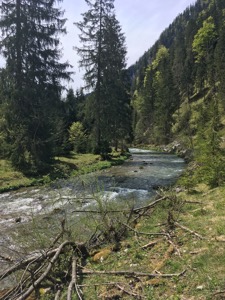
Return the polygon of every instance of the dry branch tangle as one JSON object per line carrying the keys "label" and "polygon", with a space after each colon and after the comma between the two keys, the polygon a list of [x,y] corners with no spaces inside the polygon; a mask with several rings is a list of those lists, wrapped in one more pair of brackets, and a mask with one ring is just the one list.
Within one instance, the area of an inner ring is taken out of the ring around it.
{"label": "dry branch tangle", "polygon": [[[2,300],[24,300],[43,284],[46,278],[50,276],[54,277],[53,266],[58,260],[61,254],[66,254],[68,257],[67,267],[70,273],[68,281],[64,284],[64,288],[67,288],[67,300],[71,300],[74,292],[76,294],[79,300],[83,300],[82,285],[78,284],[78,280],[84,276],[99,275],[134,277],[165,278],[177,277],[182,276],[185,272],[170,274],[135,272],[123,270],[115,271],[98,271],[82,269],[81,264],[82,258],[89,256],[90,247],[99,246],[103,242],[100,238],[104,237],[104,242],[110,241],[105,238],[106,232],[102,231],[99,233],[95,232],[86,244],[80,244],[75,242],[67,241],[63,242],[57,249],[51,249],[59,239],[62,238],[65,231],[64,224],[62,224],[62,231],[55,239],[49,250],[34,254],[24,259],[1,274],[0,275],[0,281],[10,275],[20,270],[23,270],[25,276],[21,278],[19,285],[13,289],[2,298]],[[136,234],[141,234],[151,236],[162,236],[168,239],[171,244],[170,236],[167,232],[157,233],[149,233],[139,232],[132,228],[132,225],[136,219],[141,217],[154,207],[164,200],[171,200],[166,196],[158,199],[150,203],[149,205],[128,211],[121,211],[124,213],[129,213],[125,222],[120,222],[119,230],[124,233],[128,229]],[[55,300],[60,299],[60,290],[55,291]],[[116,213],[119,211],[108,211],[104,214]],[[149,247],[155,244],[151,242],[143,247]],[[97,211],[90,211],[93,213],[102,213]],[[100,242],[96,246],[96,240]],[[31,273],[27,272],[30,268]]]}

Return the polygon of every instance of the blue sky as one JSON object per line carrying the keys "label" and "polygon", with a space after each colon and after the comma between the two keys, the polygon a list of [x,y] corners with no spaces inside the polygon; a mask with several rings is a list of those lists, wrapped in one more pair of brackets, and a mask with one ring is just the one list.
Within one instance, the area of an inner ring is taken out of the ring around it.
{"label": "blue sky", "polygon": [[[127,54],[127,65],[128,67],[139,59],[154,43],[159,37],[163,30],[169,26],[179,13],[182,13],[189,5],[194,4],[197,0],[115,0],[115,7],[117,19],[119,21],[126,38]],[[82,20],[81,13],[87,11],[87,6],[84,0],[65,0],[59,4],[61,8],[65,10],[65,16],[67,19],[66,25],[68,33],[66,36],[61,37],[61,46],[63,54],[62,61],[68,61],[73,67],[72,71],[74,71],[73,79],[73,83],[66,84],[67,87],[79,88],[84,84],[82,79],[84,71],[79,69],[78,61],[79,57],[73,49],[74,45],[79,47],[79,39],[78,37],[79,31],[73,23]],[[0,66],[5,65],[0,56]]]}
{"label": "blue sky", "polygon": [[[126,38],[127,54],[127,66],[129,66],[137,61],[154,43],[159,37],[163,30],[169,26],[179,13],[181,13],[188,7],[196,2],[196,0],[115,0],[115,7],[117,19],[119,21]],[[79,69],[78,63],[79,57],[73,49],[73,46],[79,46],[79,37],[78,39],[79,30],[72,24],[82,19],[81,13],[82,13],[88,10],[84,0],[65,0],[60,4],[65,10],[65,16],[68,20],[66,24],[67,28],[68,34],[62,38],[62,44],[64,56],[63,59],[68,60],[73,67],[73,71],[77,74],[73,75],[74,82],[68,85],[76,89],[83,85],[82,77],[84,71]]]}

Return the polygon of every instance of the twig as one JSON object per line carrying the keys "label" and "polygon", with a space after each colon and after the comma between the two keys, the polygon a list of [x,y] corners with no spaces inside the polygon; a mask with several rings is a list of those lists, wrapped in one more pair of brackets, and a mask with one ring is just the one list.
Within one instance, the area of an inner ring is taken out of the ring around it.
{"label": "twig", "polygon": [[123,292],[130,296],[138,297],[139,295],[135,293],[134,294],[131,290],[131,292],[126,290],[126,289],[118,284],[116,285],[118,289],[119,289]]}
{"label": "twig", "polygon": [[173,241],[171,240],[172,239],[167,237],[167,239],[168,243],[172,245],[176,251],[179,256],[180,258],[181,256],[181,255],[180,251]]}
{"label": "twig", "polygon": [[53,248],[60,238],[63,237],[63,233],[64,234],[66,230],[65,229],[65,219],[61,220],[61,226],[62,230],[61,231],[56,237],[53,241],[50,247],[49,248],[49,249]]}
{"label": "twig", "polygon": [[184,203],[187,204],[197,204],[202,205],[203,203],[199,201],[189,201],[185,200]]}
{"label": "twig", "polygon": [[90,287],[105,286],[116,286],[118,284],[122,284],[124,283],[116,282],[106,282],[104,283],[105,282],[101,283],[87,284],[81,284],[77,286],[82,287]]}
{"label": "twig", "polygon": [[167,196],[165,196],[161,198],[156,200],[153,202],[152,202],[148,205],[143,207],[137,208],[132,211],[137,212],[138,212],[142,210],[147,210],[153,207],[160,202],[164,200],[169,199]]}
{"label": "twig", "polygon": [[175,225],[184,230],[196,236],[201,239],[204,239],[204,237],[190,229],[182,225],[177,222],[174,222]]}
{"label": "twig", "polygon": [[129,229],[136,233],[138,236],[138,234],[150,236],[165,236],[170,237],[168,233],[147,233],[138,231],[134,229],[128,225],[123,223],[120,223],[125,226]]}
{"label": "twig", "polygon": [[[72,213],[89,213],[98,214],[102,214],[102,211],[94,210],[73,210]],[[114,213],[130,213],[130,210],[107,210],[105,213],[107,214]]]}
{"label": "twig", "polygon": [[163,240],[164,239],[157,239],[159,240],[152,241],[141,247],[143,249],[145,249],[150,248],[154,246],[159,242]]}
{"label": "twig", "polygon": [[221,291],[219,291],[213,294],[213,296],[222,295],[220,294],[225,294],[225,290]]}

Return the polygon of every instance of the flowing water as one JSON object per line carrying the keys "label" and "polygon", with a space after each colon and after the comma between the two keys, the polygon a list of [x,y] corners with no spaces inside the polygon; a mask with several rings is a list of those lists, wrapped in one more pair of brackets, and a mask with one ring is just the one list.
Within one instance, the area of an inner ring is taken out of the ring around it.
{"label": "flowing water", "polygon": [[[35,216],[40,215],[46,216],[55,213],[55,218],[58,218],[58,212],[65,211],[83,210],[93,205],[93,199],[98,196],[103,200],[125,202],[130,202],[135,206],[142,206],[154,195],[157,188],[163,186],[167,186],[173,184],[181,174],[185,166],[185,164],[183,160],[174,155],[132,148],[130,151],[132,155],[123,165],[114,167],[98,172],[65,180],[60,180],[47,187],[30,188],[26,188],[11,192],[0,194],[0,253],[6,253],[8,249],[16,249],[12,239],[13,233],[17,227],[22,225],[25,227],[31,222],[33,222]],[[0,260],[0,268],[1,266],[1,258]]]}

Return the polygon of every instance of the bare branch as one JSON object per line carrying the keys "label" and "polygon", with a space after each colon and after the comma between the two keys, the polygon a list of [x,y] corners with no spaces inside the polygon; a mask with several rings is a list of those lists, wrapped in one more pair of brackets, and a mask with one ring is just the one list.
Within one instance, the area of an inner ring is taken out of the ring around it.
{"label": "bare branch", "polygon": [[167,274],[147,273],[131,271],[99,271],[87,270],[83,270],[82,273],[82,275],[107,275],[122,276],[139,277],[143,277],[160,278],[179,277],[185,274],[186,270],[182,271],[181,273]]}
{"label": "bare branch", "polygon": [[81,293],[79,289],[79,286],[77,284],[77,274],[76,276],[77,270],[77,259],[73,253],[72,262],[72,270],[71,281],[68,288],[67,299],[67,300],[71,300],[72,298],[72,291],[75,286],[76,293],[78,297],[79,300],[81,300],[84,298],[81,295]]}
{"label": "bare branch", "polygon": [[44,273],[28,288],[26,292],[24,292],[21,296],[16,299],[19,300],[25,300],[35,289],[45,278],[49,273],[50,272],[53,265],[58,258],[62,250],[65,246],[70,245],[74,246],[74,244],[73,242],[65,241],[66,242],[62,243],[51,260],[50,261]]}
{"label": "bare branch", "polygon": [[174,222],[175,225],[180,228],[196,236],[201,239],[204,239],[204,237],[190,229],[182,225],[177,222]]}

